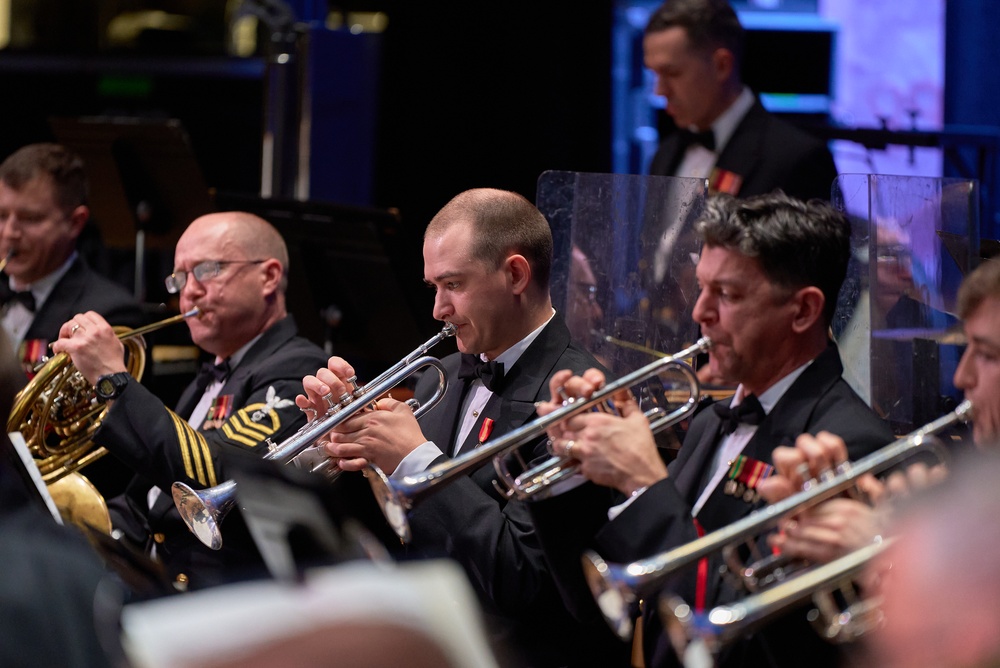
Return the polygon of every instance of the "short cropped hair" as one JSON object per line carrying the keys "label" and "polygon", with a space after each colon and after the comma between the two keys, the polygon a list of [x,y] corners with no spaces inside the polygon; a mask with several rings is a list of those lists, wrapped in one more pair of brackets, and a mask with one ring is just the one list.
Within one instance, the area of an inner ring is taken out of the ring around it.
{"label": "short cropped hair", "polygon": [[808,286],[818,287],[825,297],[824,316],[827,325],[832,321],[840,289],[845,277],[850,256],[851,227],[847,217],[824,201],[816,199],[804,202],[778,192],[740,199],[724,194],[711,196],[695,228],[705,245],[728,248],[759,261],[763,271],[772,283],[793,290]]}
{"label": "short cropped hair", "polygon": [[505,259],[514,253],[524,255],[531,269],[532,280],[540,288],[548,291],[552,264],[553,242],[550,226],[542,213],[526,198],[516,193],[497,189],[480,188],[466,191],[453,198],[434,216],[425,231],[425,239],[440,235],[454,223],[465,222],[473,225],[473,240],[472,257],[482,262],[492,270],[499,269]]}
{"label": "short cropped hair", "polygon": [[57,203],[65,213],[70,214],[76,207],[87,204],[89,187],[83,160],[79,155],[62,145],[51,143],[35,143],[20,148],[0,164],[0,181],[18,192],[29,182],[40,175],[48,175],[52,180]]}
{"label": "short cropped hair", "polygon": [[667,0],[651,13],[643,35],[660,32],[672,27],[679,27],[684,29],[693,48],[700,51],[709,51],[721,47],[733,52],[738,68],[743,61],[745,42],[745,32],[736,13],[727,0]]}
{"label": "short cropped hair", "polygon": [[1000,259],[992,259],[984,261],[963,280],[958,292],[958,315],[964,320],[973,314],[985,299],[992,297],[1000,298]]}

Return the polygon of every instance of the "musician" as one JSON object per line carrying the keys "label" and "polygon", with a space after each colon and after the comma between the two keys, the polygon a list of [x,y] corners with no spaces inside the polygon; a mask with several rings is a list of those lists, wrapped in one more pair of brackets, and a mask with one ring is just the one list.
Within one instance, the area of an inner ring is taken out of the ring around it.
{"label": "musician", "polygon": [[666,114],[676,126],[664,136],[650,166],[650,175],[708,178],[710,192],[722,192],[743,197],[771,192],[779,188],[793,197],[829,199],[836,168],[830,150],[820,141],[768,112],[742,81],[744,30],[728,0],[667,0],[651,13],[643,37],[644,64],[655,77],[654,94],[666,98]]}
{"label": "musician", "polygon": [[[474,189],[459,194],[437,213],[426,229],[423,248],[425,282],[435,291],[434,318],[455,325],[458,352],[442,359],[449,386],[439,405],[418,422],[407,405],[391,399],[379,400],[375,411],[357,415],[336,429],[327,448],[343,470],[357,471],[370,461],[394,478],[416,473],[504,435],[536,418],[534,404],[545,396],[547,381],[559,368],[582,370],[597,364],[592,356],[572,341],[562,317],[553,310],[549,289],[553,242],[547,220],[528,200],[515,193],[492,189]],[[586,628],[572,621],[561,603],[524,504],[504,498],[493,488],[494,468],[488,464],[428,496],[410,514],[413,550],[424,555],[448,555],[463,565],[484,606],[493,647],[504,662],[518,666],[625,665],[628,648],[614,638],[603,624]],[[334,356],[327,367],[302,380],[306,395],[296,398],[300,406],[325,410],[324,395],[339,396],[353,370],[346,361]],[[416,398],[426,401],[439,377],[431,372],[417,385]],[[525,449],[528,460],[545,455],[544,444],[534,442]]]}
{"label": "musician", "polygon": [[[676,547],[743,517],[762,505],[755,496],[754,481],[769,471],[772,449],[801,433],[836,428],[843,430],[852,458],[860,457],[891,439],[891,433],[841,378],[842,367],[838,351],[827,332],[849,257],[850,226],[844,216],[819,199],[805,203],[779,193],[738,200],[726,195],[711,197],[695,229],[704,243],[696,270],[700,293],[693,313],[705,336],[713,341],[708,360],[711,374],[737,385],[735,397],[700,412],[691,423],[677,458],[667,468],[658,454],[645,416],[633,399],[617,397],[621,416],[587,412],[572,417],[551,433],[555,451],[580,460],[582,474],[592,482],[616,489],[625,501],[611,509],[589,544],[608,561],[631,562]],[[721,665],[785,666],[838,664],[838,651],[818,638],[799,613],[732,646],[720,657]],[[737,594],[720,574],[721,556],[713,555],[705,565],[680,575],[669,587],[699,610],[736,598]],[[588,486],[531,505],[536,528],[554,561],[562,544],[578,544],[553,522]],[[643,623],[644,652],[648,666],[672,665],[677,659],[665,636],[652,599],[646,603]],[[602,373],[593,370],[575,378],[568,370],[551,378],[552,397],[563,387],[572,396],[589,395],[605,381]],[[566,599],[583,619],[597,614],[590,597],[590,609],[581,608],[582,596]],[[544,415],[558,407],[554,400],[538,407]],[[579,578],[579,572],[559,575]]]}
{"label": "musician", "polygon": [[[876,505],[848,498],[839,498],[825,502],[785,523],[784,531],[771,539],[774,546],[790,555],[801,557],[813,562],[824,563],[868,544],[887,529],[892,519],[892,507],[886,500],[942,479],[943,467],[928,468],[919,462],[891,476],[885,484],[868,475],[861,479],[858,484]],[[1000,441],[1000,299],[1000,260],[986,260],[965,278],[958,292],[958,313],[962,319],[967,345],[954,375],[954,383],[973,404],[973,440],[978,449],[993,450]],[[776,474],[760,490],[773,503],[801,489],[805,470],[811,478],[835,466],[845,458],[843,440],[833,433],[822,433],[815,437],[803,436],[796,440],[794,447],[779,448],[775,453]]]}
{"label": "musician", "polygon": [[1000,468],[996,451],[974,453],[954,465],[945,482],[938,488],[926,490],[908,501],[893,521],[894,542],[871,569],[882,574],[878,581],[883,626],[865,635],[868,665],[889,668],[938,668],[943,666],[984,667],[997,665],[1000,655],[1000,583],[995,559],[1000,546],[1000,534],[993,529],[1000,509],[1000,488],[996,483]]}
{"label": "musician", "polygon": [[[142,324],[144,317],[138,302],[121,286],[91,268],[77,250],[78,241],[89,221],[88,186],[82,158],[58,144],[40,143],[24,146],[0,163],[0,257],[9,258],[0,279],[0,320],[29,378],[33,376],[33,369],[50,353],[48,345],[58,337],[59,327],[77,312],[91,310],[98,312],[115,324],[132,327]],[[104,494],[116,494],[122,491],[130,475],[128,469],[105,457],[80,471]]]}
{"label": "musician", "polygon": [[15,349],[28,350],[20,356],[30,367],[48,352],[47,345],[58,337],[59,328],[77,312],[94,310],[115,324],[133,327],[142,324],[142,312],[137,302],[123,287],[92,270],[76,250],[77,242],[89,219],[88,186],[82,159],[67,148],[56,144],[41,143],[25,146],[8,157],[0,166],[0,257],[10,256],[0,283],[0,299],[4,306],[1,319]]}
{"label": "musician", "polygon": [[222,551],[213,551],[202,545],[183,523],[171,497],[171,485],[179,480],[199,489],[225,481],[225,450],[237,448],[263,454],[266,437],[278,442],[296,431],[306,420],[292,401],[301,386],[301,378],[327,359],[321,348],[297,335],[297,328],[285,305],[288,263],[287,247],[277,230],[263,219],[245,212],[220,212],[199,217],[190,224],[176,244],[174,272],[166,278],[167,291],[178,294],[183,312],[198,307],[199,314],[186,320],[193,341],[214,359],[183,392],[174,412],[125,372],[122,345],[107,322],[95,312],[79,313],[63,325],[53,350],[69,353],[73,363],[111,407],[93,439],[125,463],[136,473],[124,494],[109,501],[113,524],[123,539],[150,551],[162,561],[177,587],[199,588],[253,574],[260,560],[247,535],[241,534],[238,521],[227,521],[227,535]]}

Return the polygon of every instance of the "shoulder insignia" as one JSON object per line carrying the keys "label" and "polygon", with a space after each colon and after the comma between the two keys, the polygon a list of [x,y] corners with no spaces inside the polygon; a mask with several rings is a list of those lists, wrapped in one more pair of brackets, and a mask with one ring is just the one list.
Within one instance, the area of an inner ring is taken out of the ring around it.
{"label": "shoulder insignia", "polygon": [[259,422],[265,418],[266,414],[272,412],[273,410],[283,408],[294,405],[294,401],[278,397],[273,386],[269,386],[266,395],[266,402],[261,409],[257,410],[252,414],[251,419],[255,422]]}

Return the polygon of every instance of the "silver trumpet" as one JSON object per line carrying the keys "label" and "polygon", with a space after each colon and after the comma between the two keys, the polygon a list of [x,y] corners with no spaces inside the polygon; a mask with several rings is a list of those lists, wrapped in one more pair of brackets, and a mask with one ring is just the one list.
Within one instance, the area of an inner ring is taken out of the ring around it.
{"label": "silver trumpet", "polygon": [[374,464],[370,464],[369,482],[386,519],[403,542],[409,542],[411,535],[407,514],[422,497],[443,487],[493,458],[501,483],[495,481],[501,492],[519,499],[542,496],[552,492],[552,485],[576,472],[575,460],[564,457],[553,457],[516,477],[511,475],[502,459],[523,445],[545,434],[547,429],[577,414],[594,409],[614,410],[612,398],[617,393],[669,370],[680,370],[689,382],[689,397],[681,407],[668,413],[660,407],[646,412],[652,430],[657,431],[677,422],[692,413],[697,404],[700,389],[696,373],[683,361],[709,349],[712,343],[703,337],[698,342],[682,351],[655,361],[601,388],[588,399],[568,399],[562,407],[519,428],[498,439],[414,476],[406,476],[401,480],[391,479]]}
{"label": "silver trumpet", "polygon": [[971,419],[972,403],[966,399],[953,411],[866,456],[855,462],[844,462],[835,474],[807,485],[804,490],[776,503],[754,511],[748,516],[690,542],[646,559],[624,564],[608,563],[593,551],[587,551],[582,558],[585,577],[598,605],[612,629],[623,639],[630,638],[632,631],[630,609],[637,600],[655,594],[668,578],[681,569],[693,565],[701,558],[724,551],[742,541],[754,540],[786,518],[851,489],[862,475],[882,472],[920,452],[939,449],[936,433]]}
{"label": "silver trumpet", "polygon": [[[854,640],[879,624],[881,619],[877,600],[867,599],[852,603],[844,613],[834,601],[825,599],[835,589],[848,590],[856,578],[871,562],[891,545],[893,539],[880,539],[873,543],[732,604],[716,606],[706,613],[696,613],[680,597],[669,595],[660,599],[659,609],[666,633],[679,657],[684,657],[693,643],[699,643],[714,659],[727,644],[744,636],[794,607],[812,598],[819,609],[810,614],[810,618],[824,639],[841,642]],[[835,608],[836,614],[819,615],[819,610]]]}
{"label": "silver trumpet", "polygon": [[[315,416],[295,433],[279,444],[266,440],[268,451],[263,460],[287,464],[300,454],[319,442],[333,429],[354,415],[372,406],[375,400],[420,370],[430,367],[438,372],[438,384],[432,397],[422,405],[412,399],[407,401],[417,418],[434,408],[444,395],[447,381],[444,369],[439,360],[425,354],[434,346],[455,334],[455,327],[448,322],[440,332],[417,348],[367,385],[358,386],[355,376],[347,380],[352,386],[352,391],[343,394],[337,403],[328,398],[329,407],[323,416]],[[210,488],[196,490],[181,481],[172,484],[172,495],[178,511],[190,530],[208,547],[217,550],[222,547],[221,523],[235,503],[236,481],[229,480]],[[319,466],[312,471],[321,471]]]}

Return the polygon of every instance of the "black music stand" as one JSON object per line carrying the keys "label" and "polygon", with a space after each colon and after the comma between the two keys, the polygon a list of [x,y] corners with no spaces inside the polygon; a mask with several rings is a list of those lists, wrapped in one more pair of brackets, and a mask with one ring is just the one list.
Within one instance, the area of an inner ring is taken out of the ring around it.
{"label": "black music stand", "polygon": [[[147,286],[158,284],[172,264],[174,246],[181,233],[194,218],[213,210],[208,188],[186,133],[178,120],[120,117],[94,117],[66,118],[52,117],[49,122],[56,140],[77,152],[83,158],[91,185],[90,208],[105,243],[111,249],[134,250],[134,282],[136,298],[140,301],[163,301],[168,297],[161,286],[149,296]],[[154,275],[147,280],[147,248],[158,253],[151,269]]]}

